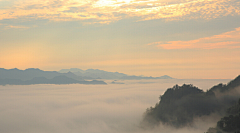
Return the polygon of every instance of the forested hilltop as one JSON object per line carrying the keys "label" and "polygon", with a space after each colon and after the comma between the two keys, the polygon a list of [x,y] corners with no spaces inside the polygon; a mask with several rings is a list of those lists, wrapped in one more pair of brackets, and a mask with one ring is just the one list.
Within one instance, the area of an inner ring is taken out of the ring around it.
{"label": "forested hilltop", "polygon": [[[181,86],[177,85],[173,86],[174,87],[168,89],[164,94],[159,97],[160,101],[153,107],[148,108],[145,113],[142,123],[141,123],[143,127],[152,127],[156,126],[160,124],[171,126],[176,128],[180,128],[188,126],[192,126],[194,123],[194,118],[205,116],[209,116],[214,113],[216,113],[225,118],[223,118],[217,123],[219,131],[230,132],[234,132],[238,130],[228,130],[233,127],[228,127],[227,124],[230,121],[239,122],[239,109],[238,100],[240,96],[240,75],[238,77],[231,81],[227,84],[219,84],[211,88],[205,92],[197,87],[190,85],[185,84]],[[238,127],[240,127],[238,122]],[[225,115],[228,117],[224,117]]]}
{"label": "forested hilltop", "polygon": [[207,133],[240,133],[240,100],[239,98],[238,103],[227,109],[226,114],[226,115],[217,122],[217,126],[214,128],[209,128]]}

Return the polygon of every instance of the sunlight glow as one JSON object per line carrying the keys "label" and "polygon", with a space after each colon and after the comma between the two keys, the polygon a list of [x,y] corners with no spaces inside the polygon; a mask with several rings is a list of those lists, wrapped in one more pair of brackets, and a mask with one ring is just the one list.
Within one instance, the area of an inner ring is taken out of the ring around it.
{"label": "sunlight glow", "polygon": [[0,20],[7,19],[20,19],[24,18],[39,19],[47,19],[53,21],[73,21],[92,20],[86,23],[108,23],[131,17],[139,17],[138,21],[142,21],[156,19],[164,19],[168,21],[176,20],[193,19],[202,19],[206,20],[231,15],[240,15],[240,1],[218,0],[167,0],[112,0],[88,0],[90,1],[83,0],[79,1],[75,0],[62,1],[48,0],[43,1],[37,0],[30,1],[24,0],[22,1],[12,2],[12,8],[0,8]]}

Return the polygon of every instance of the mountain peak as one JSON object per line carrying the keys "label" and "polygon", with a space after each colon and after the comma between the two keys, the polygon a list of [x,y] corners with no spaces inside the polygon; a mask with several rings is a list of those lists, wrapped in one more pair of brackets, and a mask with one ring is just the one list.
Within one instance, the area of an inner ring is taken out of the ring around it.
{"label": "mountain peak", "polygon": [[24,70],[27,71],[31,71],[32,70],[41,71],[43,71],[38,68],[28,68]]}

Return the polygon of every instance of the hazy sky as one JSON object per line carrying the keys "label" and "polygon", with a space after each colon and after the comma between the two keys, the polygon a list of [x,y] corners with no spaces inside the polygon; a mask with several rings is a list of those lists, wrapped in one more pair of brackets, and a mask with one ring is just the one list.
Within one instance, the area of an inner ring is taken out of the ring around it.
{"label": "hazy sky", "polygon": [[240,0],[0,0],[0,67],[9,69],[14,68],[24,69],[33,67],[45,70],[59,70],[63,68],[77,68],[86,69],[90,68],[121,72],[129,74],[152,76],[161,76],[166,74],[176,78],[235,78],[240,72]]}

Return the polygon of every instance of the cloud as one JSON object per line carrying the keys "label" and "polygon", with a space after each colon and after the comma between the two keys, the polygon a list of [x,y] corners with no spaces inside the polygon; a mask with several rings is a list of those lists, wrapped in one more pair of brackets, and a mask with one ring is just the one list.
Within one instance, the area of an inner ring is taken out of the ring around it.
{"label": "cloud", "polygon": [[[180,83],[182,84],[187,81],[177,80],[165,82],[161,80],[162,81],[150,84],[137,84],[131,82],[140,82],[138,81],[127,81],[130,83],[122,86],[113,84],[105,86],[101,85],[40,85],[18,86],[0,86],[0,112],[1,110],[0,117],[1,117],[0,126],[1,132],[8,133],[24,133],[28,132],[45,133],[65,133],[69,132],[74,133],[151,133],[157,133],[160,131],[167,133],[202,133],[207,130],[209,126],[215,126],[206,122],[205,121],[206,126],[200,127],[201,124],[196,124],[196,128],[176,130],[163,126],[151,131],[147,130],[143,130],[138,127],[142,117],[142,115],[146,108],[155,104],[160,94],[164,93],[165,89],[176,83]],[[198,85],[200,83],[205,86],[213,86],[213,80],[199,80]],[[190,82],[195,84],[196,80],[187,80]]]}
{"label": "cloud", "polygon": [[8,28],[21,29],[28,29],[30,27],[23,26],[19,26],[9,25],[4,27],[7,28],[8,30]]}
{"label": "cloud", "polygon": [[176,20],[193,19],[203,19],[205,20],[217,18],[224,16],[232,15],[240,15],[240,2],[232,0],[169,0],[128,0],[91,0],[87,1],[83,0],[47,0],[43,1],[37,0],[29,1],[25,0],[18,2],[14,2],[10,8],[0,10],[0,20],[7,19],[19,19],[23,18],[34,19],[47,19],[53,21],[81,21],[85,23],[109,23],[123,19],[128,18],[139,17],[138,21],[150,20],[155,19],[164,19],[168,21]]}
{"label": "cloud", "polygon": [[238,28],[237,28],[233,31],[228,32],[218,35],[214,35],[214,36],[202,38],[194,40],[186,41],[176,41],[160,42],[156,42],[148,44],[149,45],[158,45],[156,46],[165,49],[207,49],[226,48],[240,48],[240,27]]}

